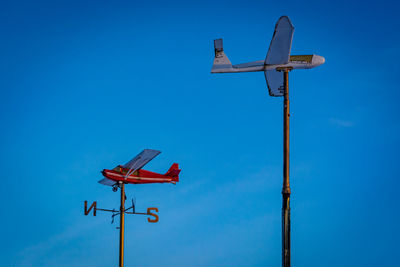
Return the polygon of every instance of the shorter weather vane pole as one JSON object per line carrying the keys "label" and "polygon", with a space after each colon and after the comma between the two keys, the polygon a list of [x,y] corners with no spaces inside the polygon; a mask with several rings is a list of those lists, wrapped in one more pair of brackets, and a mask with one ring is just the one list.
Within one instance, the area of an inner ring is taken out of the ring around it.
{"label": "shorter weather vane pole", "polygon": [[120,228],[119,251],[119,266],[122,267],[123,267],[124,263],[124,221],[125,215],[124,217],[125,209],[124,205],[125,201],[125,186],[123,182],[119,182],[120,189],[121,193],[121,197],[120,214]]}
{"label": "shorter weather vane pole", "polygon": [[173,163],[165,174],[153,172],[142,169],[148,162],[161,153],[161,151],[150,149],[145,149],[124,165],[118,165],[113,169],[105,169],[101,172],[104,177],[99,183],[108,186],[112,186],[112,191],[117,192],[119,187],[121,192],[120,199],[120,207],[119,211],[114,209],[103,209],[97,208],[97,203],[95,200],[88,209],[87,201],[84,202],[84,214],[88,215],[93,208],[93,215],[96,216],[96,211],[104,211],[112,213],[112,224],[114,221],[114,217],[120,215],[120,226],[116,228],[119,229],[119,266],[123,267],[124,263],[124,230],[125,214],[143,215],[152,216],[155,218],[147,218],[148,222],[153,223],[158,222],[159,216],[151,211],[158,212],[158,208],[154,207],[148,208],[146,213],[136,212],[135,203],[132,199],[132,206],[126,209],[125,208],[125,202],[126,198],[125,189],[125,184],[142,184],[165,183],[169,183],[176,184],[179,180],[179,175],[180,171],[178,163]]}
{"label": "shorter weather vane pole", "polygon": [[119,266],[124,267],[124,246],[125,214],[129,214],[153,216],[155,219],[147,218],[147,222],[154,223],[158,222],[158,215],[151,211],[158,212],[158,208],[147,208],[147,213],[140,212],[136,212],[135,203],[132,199],[132,206],[126,209],[125,208],[125,202],[126,198],[125,191],[125,184],[143,184],[166,183],[176,184],[179,180],[179,175],[180,171],[178,163],[173,163],[166,173],[159,173],[143,170],[142,168],[154,158],[161,153],[161,151],[150,149],[145,149],[124,165],[119,165],[111,170],[105,169],[101,172],[104,177],[99,183],[108,186],[112,186],[112,191],[117,192],[119,187],[121,191],[121,204],[119,210],[99,209],[95,200],[88,210],[87,205],[87,201],[85,201],[85,215],[88,215],[93,208],[93,216],[96,216],[96,212],[97,210],[112,212],[112,224],[114,221],[114,217],[119,215],[119,235]]}
{"label": "shorter weather vane pole", "polygon": [[124,228],[125,214],[143,215],[152,216],[155,218],[148,218],[148,222],[153,223],[157,223],[159,219],[158,215],[152,212],[158,212],[158,208],[154,207],[147,208],[147,213],[136,212],[135,205],[134,201],[132,199],[132,206],[126,209],[125,208],[125,202],[126,198],[125,191],[125,182],[118,182],[118,188],[120,188],[121,194],[121,200],[120,207],[119,211],[114,209],[107,209],[97,208],[97,203],[95,200],[88,209],[87,201],[84,201],[84,215],[88,215],[93,208],[93,216],[96,216],[97,211],[104,211],[112,213],[112,224],[114,221],[114,217],[120,215],[120,226],[116,228],[119,229],[119,267],[124,267]]}

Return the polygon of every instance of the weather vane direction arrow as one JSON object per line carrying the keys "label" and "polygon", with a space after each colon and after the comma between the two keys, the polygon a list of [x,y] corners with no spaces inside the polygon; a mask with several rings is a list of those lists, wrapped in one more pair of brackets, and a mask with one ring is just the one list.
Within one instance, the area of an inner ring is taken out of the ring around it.
{"label": "weather vane direction arrow", "polygon": [[[158,208],[156,207],[151,207],[147,208],[147,212],[146,213],[140,212],[136,212],[136,207],[135,202],[132,198],[132,206],[122,211],[126,214],[141,215],[145,215],[155,217],[153,218],[149,217],[147,219],[149,223],[157,223],[159,220],[159,216],[155,213],[152,212],[159,212]],[[122,213],[121,212],[121,211],[113,209],[107,209],[97,208],[97,201],[95,201],[91,204],[89,208],[88,207],[88,201],[84,201],[84,215],[88,216],[93,208],[93,216],[96,216],[98,210],[99,211],[112,212],[112,219],[111,223],[114,223],[114,218]],[[133,211],[128,211],[131,210]]]}

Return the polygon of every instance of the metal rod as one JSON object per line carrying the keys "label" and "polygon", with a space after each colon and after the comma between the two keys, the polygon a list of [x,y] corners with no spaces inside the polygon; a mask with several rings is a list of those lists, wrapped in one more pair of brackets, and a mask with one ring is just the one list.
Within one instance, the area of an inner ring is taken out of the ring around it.
{"label": "metal rod", "polygon": [[[115,216],[119,215],[121,213],[119,212],[118,212],[115,210],[106,209],[96,208],[97,211],[102,211],[113,212]],[[127,210],[131,209],[130,207],[129,209],[125,209],[124,214],[130,214],[145,215],[149,215],[148,213],[134,212],[130,212]]]}
{"label": "metal rod", "polygon": [[150,215],[147,213],[133,212],[129,212],[125,211],[125,214],[133,214],[137,215],[135,214],[140,215]]}
{"label": "metal rod", "polygon": [[284,121],[283,159],[283,182],[282,195],[283,199],[282,210],[282,267],[290,267],[290,195],[291,193],[289,179],[289,116],[290,118],[289,99],[288,74],[290,70],[286,69],[283,71],[284,79],[284,99],[283,103],[284,113],[283,123]]}
{"label": "metal rod", "polygon": [[116,210],[105,209],[97,208],[95,209],[98,211],[103,211],[112,212],[116,212]]}
{"label": "metal rod", "polygon": [[123,267],[124,263],[124,204],[125,200],[124,183],[122,182],[120,182],[121,197],[120,216],[120,228],[119,226],[120,233],[119,252],[119,267]]}

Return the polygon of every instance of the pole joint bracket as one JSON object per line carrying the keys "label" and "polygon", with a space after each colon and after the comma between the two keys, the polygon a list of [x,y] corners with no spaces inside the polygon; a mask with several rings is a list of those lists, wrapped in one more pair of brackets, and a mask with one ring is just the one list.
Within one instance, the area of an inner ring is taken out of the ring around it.
{"label": "pole joint bracket", "polygon": [[282,194],[285,195],[290,195],[291,194],[291,190],[290,187],[286,187],[282,188]]}

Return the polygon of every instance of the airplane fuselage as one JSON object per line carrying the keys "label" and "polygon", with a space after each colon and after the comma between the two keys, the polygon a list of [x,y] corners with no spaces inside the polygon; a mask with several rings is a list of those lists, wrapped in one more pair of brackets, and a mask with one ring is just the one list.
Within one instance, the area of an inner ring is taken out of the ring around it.
{"label": "airplane fuselage", "polygon": [[116,182],[120,181],[126,183],[136,184],[159,183],[174,183],[179,180],[175,178],[170,176],[157,173],[141,169],[134,172],[126,177],[127,170],[120,167],[117,167],[112,170],[104,169],[102,172],[103,176],[107,178]]}
{"label": "airplane fuselage", "polygon": [[322,64],[326,61],[322,56],[314,55],[292,55],[289,62],[285,64],[265,64],[265,60],[262,60],[246,63],[234,65],[226,65],[226,67],[220,64],[217,68],[213,68],[211,72],[214,73],[222,73],[251,72],[264,71],[268,70],[289,68],[290,69],[308,69],[313,68]]}

